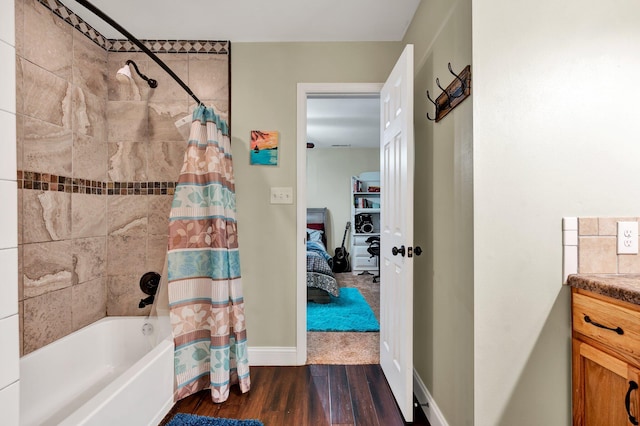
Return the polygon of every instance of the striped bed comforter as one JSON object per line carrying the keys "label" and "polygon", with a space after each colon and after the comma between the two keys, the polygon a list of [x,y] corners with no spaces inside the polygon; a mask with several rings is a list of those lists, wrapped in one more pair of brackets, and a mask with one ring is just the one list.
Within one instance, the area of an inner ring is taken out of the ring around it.
{"label": "striped bed comforter", "polygon": [[326,249],[322,243],[315,241],[307,241],[307,287],[312,287],[321,289],[326,291],[333,296],[338,297],[340,293],[338,284],[330,266],[331,256],[327,253]]}

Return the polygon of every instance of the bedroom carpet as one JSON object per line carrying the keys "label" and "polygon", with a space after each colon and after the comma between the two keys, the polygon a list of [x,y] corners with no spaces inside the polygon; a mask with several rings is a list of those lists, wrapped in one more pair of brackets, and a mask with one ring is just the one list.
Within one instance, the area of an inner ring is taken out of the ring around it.
{"label": "bedroom carpet", "polygon": [[322,304],[309,302],[307,306],[307,331],[355,332],[374,332],[379,331],[379,324],[373,312],[360,292],[357,288],[341,287],[339,297],[330,296],[331,301],[326,304]]}
{"label": "bedroom carpet", "polygon": [[[356,332],[307,332],[307,364],[351,365],[370,364],[379,364],[379,332],[360,333]],[[379,283],[372,283],[372,275],[352,275],[352,273],[339,273],[336,277],[341,287],[354,287],[359,289],[379,321]]]}

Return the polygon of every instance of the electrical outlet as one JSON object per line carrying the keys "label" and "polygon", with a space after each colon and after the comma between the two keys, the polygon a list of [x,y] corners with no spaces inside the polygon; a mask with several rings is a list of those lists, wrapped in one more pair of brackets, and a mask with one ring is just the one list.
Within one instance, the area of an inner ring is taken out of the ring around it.
{"label": "electrical outlet", "polygon": [[617,222],[617,254],[638,254],[638,222]]}
{"label": "electrical outlet", "polygon": [[293,191],[291,187],[271,187],[271,193],[270,200],[271,204],[293,204]]}

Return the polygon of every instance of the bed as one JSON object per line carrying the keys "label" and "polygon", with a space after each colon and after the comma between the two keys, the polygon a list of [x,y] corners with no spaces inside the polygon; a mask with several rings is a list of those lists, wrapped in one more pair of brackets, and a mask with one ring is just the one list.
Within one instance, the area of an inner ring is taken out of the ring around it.
{"label": "bed", "polygon": [[332,270],[332,259],[327,250],[327,245],[326,232],[328,228],[327,223],[327,208],[307,208],[307,253],[306,257],[307,261],[307,300],[317,303],[329,303],[331,294],[335,297],[339,297],[340,293],[338,284]]}

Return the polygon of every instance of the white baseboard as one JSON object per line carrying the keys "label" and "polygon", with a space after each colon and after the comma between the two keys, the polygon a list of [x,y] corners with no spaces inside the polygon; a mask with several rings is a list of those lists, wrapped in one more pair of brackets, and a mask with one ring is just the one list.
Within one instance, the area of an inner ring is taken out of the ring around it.
{"label": "white baseboard", "polygon": [[294,366],[299,365],[297,361],[297,351],[296,347],[248,347],[248,357],[250,366]]}
{"label": "white baseboard", "polygon": [[413,369],[413,375],[414,393],[424,413],[432,426],[449,426],[444,416],[437,405],[435,401],[429,392],[426,386],[415,369]]}

